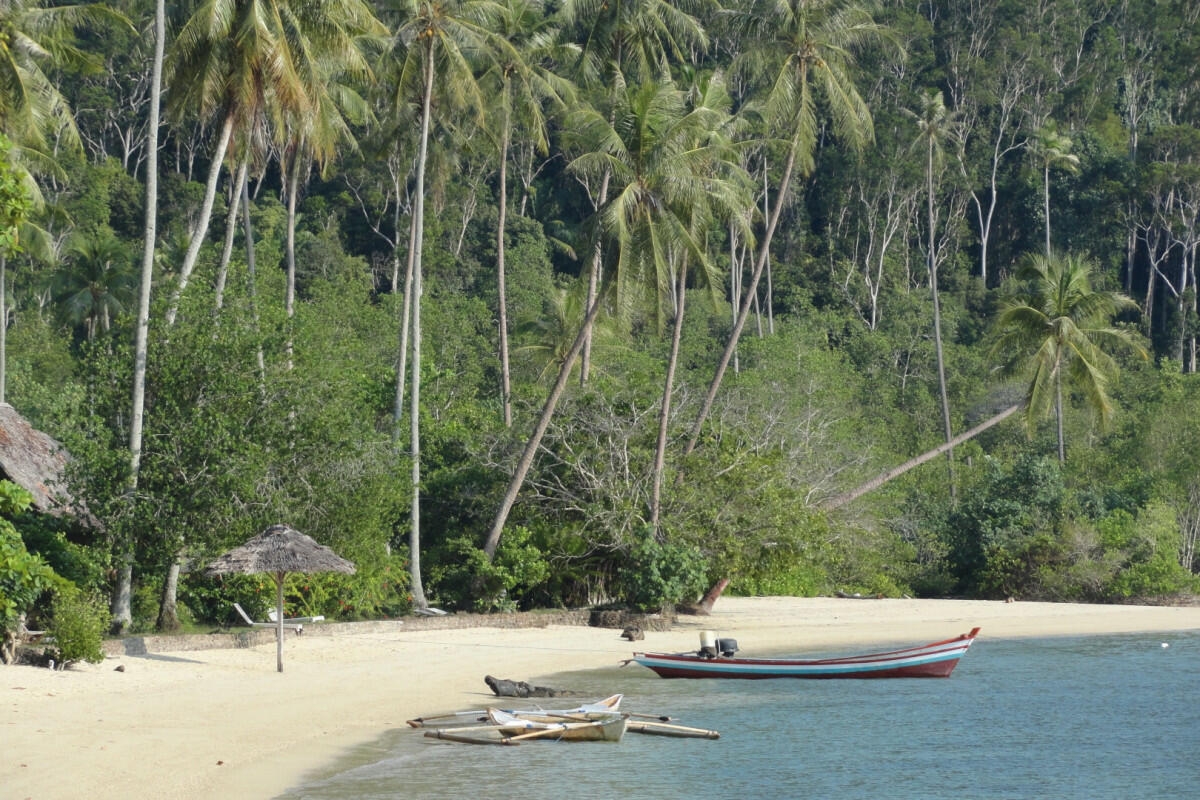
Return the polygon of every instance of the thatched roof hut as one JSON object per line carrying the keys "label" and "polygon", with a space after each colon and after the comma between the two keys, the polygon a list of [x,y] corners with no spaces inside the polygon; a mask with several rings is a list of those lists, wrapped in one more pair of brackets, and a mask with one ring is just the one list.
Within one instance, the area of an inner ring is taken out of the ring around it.
{"label": "thatched roof hut", "polygon": [[27,490],[33,495],[33,507],[40,511],[58,516],[78,513],[74,500],[66,488],[63,473],[71,458],[61,444],[47,434],[35,429],[9,403],[0,403],[0,478],[5,478]]}

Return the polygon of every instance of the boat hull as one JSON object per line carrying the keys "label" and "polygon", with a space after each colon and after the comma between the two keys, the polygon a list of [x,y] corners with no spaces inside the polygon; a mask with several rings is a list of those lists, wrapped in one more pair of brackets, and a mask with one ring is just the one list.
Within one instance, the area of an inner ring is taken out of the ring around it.
{"label": "boat hull", "polygon": [[721,657],[712,658],[691,654],[635,653],[632,661],[647,667],[663,678],[777,679],[782,678],[811,679],[849,679],[949,677],[979,632],[978,627],[968,633],[952,639],[900,650],[837,658],[813,659],[772,659]]}

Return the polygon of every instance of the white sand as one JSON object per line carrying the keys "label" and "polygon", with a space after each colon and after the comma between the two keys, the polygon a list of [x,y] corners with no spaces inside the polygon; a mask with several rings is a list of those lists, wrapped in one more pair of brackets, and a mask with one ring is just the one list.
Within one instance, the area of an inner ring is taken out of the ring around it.
{"label": "white sand", "polygon": [[61,672],[25,666],[0,667],[0,794],[5,800],[75,798],[271,798],[337,758],[349,747],[365,743],[412,718],[486,704],[485,674],[534,683],[552,673],[612,666],[636,649],[675,651],[696,649],[700,629],[737,639],[744,655],[801,652],[809,648],[844,645],[915,644],[954,636],[980,625],[982,639],[1134,632],[1154,633],[1169,642],[1171,631],[1200,630],[1200,607],[1107,606],[969,601],[740,598],[720,599],[711,617],[683,617],[671,632],[650,632],[634,646],[612,629],[563,626],[517,629],[395,630],[349,635],[288,635],[284,650],[285,673],[276,672],[274,643],[249,649],[204,650],[119,657]]}

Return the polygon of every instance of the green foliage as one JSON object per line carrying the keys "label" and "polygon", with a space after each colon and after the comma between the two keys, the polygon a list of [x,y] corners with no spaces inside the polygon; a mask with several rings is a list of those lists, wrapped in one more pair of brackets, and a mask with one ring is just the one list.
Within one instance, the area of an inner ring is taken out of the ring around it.
{"label": "green foliage", "polygon": [[9,634],[15,630],[23,616],[29,613],[44,593],[60,586],[61,580],[41,557],[28,552],[19,534],[8,517],[27,508],[32,501],[32,496],[25,490],[6,480],[0,482],[0,633]]}
{"label": "green foliage", "polygon": [[86,661],[90,663],[100,663],[106,658],[102,645],[104,635],[109,625],[110,617],[107,607],[101,598],[71,587],[57,592],[52,604],[52,613],[48,631],[53,638],[57,661],[64,667],[78,661]]}
{"label": "green foliage", "polygon": [[634,540],[622,560],[616,583],[618,598],[637,611],[658,611],[684,601],[694,600],[705,588],[707,562],[700,550],[693,545],[675,542],[659,542],[648,528],[634,534]]}
{"label": "green foliage", "polygon": [[59,518],[43,514],[27,512],[15,520],[28,550],[44,559],[54,572],[84,590],[100,591],[105,588],[109,564],[106,550],[94,536],[85,535]]}
{"label": "green foliage", "polygon": [[507,530],[499,545],[494,558],[489,560],[472,537],[457,537],[446,542],[446,554],[440,566],[431,567],[430,587],[437,595],[460,607],[468,606],[475,612],[501,612],[518,610],[523,599],[549,578],[551,572],[550,565],[542,551],[530,543],[532,533],[524,527],[516,526]]}
{"label": "green foliage", "polygon": [[1106,538],[1106,544],[1120,549],[1124,557],[1125,564],[1112,582],[1109,592],[1111,596],[1125,600],[1170,597],[1183,593],[1200,591],[1200,581],[1180,564],[1182,537],[1179,525],[1172,510],[1164,504],[1156,504],[1142,511],[1135,523],[1125,525],[1124,530],[1117,532],[1110,530]]}
{"label": "green foliage", "polygon": [[29,212],[31,203],[28,191],[22,183],[19,174],[12,166],[10,152],[11,144],[7,138],[0,133],[0,256],[9,257],[19,252],[19,231],[21,223]]}

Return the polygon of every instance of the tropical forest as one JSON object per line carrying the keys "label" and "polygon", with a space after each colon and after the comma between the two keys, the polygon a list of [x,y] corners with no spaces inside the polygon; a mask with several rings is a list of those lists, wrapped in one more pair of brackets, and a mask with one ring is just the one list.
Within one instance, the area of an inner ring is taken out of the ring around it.
{"label": "tropical forest", "polygon": [[0,13],[0,401],[61,449],[49,508],[7,466],[0,487],[0,626],[118,633],[197,630],[235,623],[234,601],[260,620],[276,600],[270,574],[213,575],[209,564],[273,524],[287,524],[355,564],[355,573],[289,573],[284,584],[287,613],[356,621],[443,610],[485,613],[593,607],[654,611],[728,594],[950,597],[1087,602],[1186,602],[1200,590],[1200,4],[1187,0],[138,0],[2,0]]}

